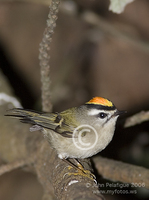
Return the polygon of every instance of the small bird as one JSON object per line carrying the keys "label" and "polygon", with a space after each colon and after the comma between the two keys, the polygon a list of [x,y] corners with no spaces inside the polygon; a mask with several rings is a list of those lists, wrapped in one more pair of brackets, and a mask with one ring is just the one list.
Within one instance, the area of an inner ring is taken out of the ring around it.
{"label": "small bird", "polygon": [[39,112],[16,108],[9,110],[7,116],[12,116],[20,119],[21,122],[25,123],[34,124],[30,129],[32,131],[41,130],[46,138],[54,149],[56,150],[59,158],[64,160],[68,158],[81,159],[90,157],[96,154],[104,149],[109,143],[112,139],[115,129],[116,122],[119,115],[123,114],[126,111],[118,111],[112,102],[104,98],[100,97],[94,97],[93,99],[81,106],[68,109],[59,113],[51,113]]}

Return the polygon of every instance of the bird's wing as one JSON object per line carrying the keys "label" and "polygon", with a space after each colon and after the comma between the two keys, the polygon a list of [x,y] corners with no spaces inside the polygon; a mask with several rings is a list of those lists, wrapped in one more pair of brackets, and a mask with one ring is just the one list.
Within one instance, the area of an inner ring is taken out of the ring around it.
{"label": "bird's wing", "polygon": [[69,125],[66,123],[62,116],[58,113],[47,113],[39,112],[28,110],[23,109],[19,108],[13,108],[15,109],[8,110],[6,116],[9,116],[17,118],[22,122],[40,126],[40,127],[50,129],[60,134],[65,137],[72,137],[73,130],[76,128],[74,126],[70,121]]}

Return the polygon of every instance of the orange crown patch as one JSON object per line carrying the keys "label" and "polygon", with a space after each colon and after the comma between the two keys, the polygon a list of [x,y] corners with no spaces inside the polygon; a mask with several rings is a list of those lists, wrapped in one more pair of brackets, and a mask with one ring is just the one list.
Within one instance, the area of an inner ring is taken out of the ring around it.
{"label": "orange crown patch", "polygon": [[111,107],[114,106],[112,102],[104,98],[100,97],[95,97],[88,102],[85,104],[93,104],[105,106]]}

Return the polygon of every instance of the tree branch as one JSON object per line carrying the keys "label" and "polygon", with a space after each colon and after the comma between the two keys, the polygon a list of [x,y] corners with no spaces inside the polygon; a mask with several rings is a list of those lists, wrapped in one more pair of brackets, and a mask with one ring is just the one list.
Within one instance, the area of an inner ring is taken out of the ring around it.
{"label": "tree branch", "polygon": [[125,128],[133,126],[139,124],[143,123],[141,122],[149,121],[149,111],[142,111],[132,116],[127,118],[124,125]]}
{"label": "tree branch", "polygon": [[26,159],[18,160],[15,161],[4,165],[0,166],[0,175],[5,174],[3,173],[9,172],[15,169],[29,165],[32,163],[33,163],[34,159],[33,161],[30,156],[29,158],[27,157]]}
{"label": "tree branch", "polygon": [[[37,173],[40,178],[40,182],[41,182],[45,190],[48,191],[49,189],[49,181],[53,185],[55,193],[58,199],[64,200],[77,199],[89,199],[100,200],[104,198],[98,193],[100,192],[96,186],[97,186],[94,182],[94,181],[86,177],[81,176],[72,174],[75,172],[76,174],[76,170],[67,165],[68,164],[64,162],[58,158],[54,150],[52,150],[49,146],[49,144],[44,142],[42,145],[42,148],[40,148],[38,154],[38,158],[36,161],[36,167]],[[82,164],[86,166],[86,168],[90,169],[92,167],[88,165],[88,162],[85,163],[85,160]],[[86,183],[88,183],[93,187],[88,188]],[[92,191],[96,191],[97,195],[92,193],[94,192]]]}
{"label": "tree branch", "polygon": [[99,174],[100,174],[105,178],[114,181],[118,181],[126,183],[131,183],[129,184],[136,183],[143,184],[145,188],[149,189],[149,169],[146,169],[146,168],[133,165],[124,163],[117,161],[96,156],[96,157],[93,158],[93,160],[95,164],[96,169],[97,169]]}

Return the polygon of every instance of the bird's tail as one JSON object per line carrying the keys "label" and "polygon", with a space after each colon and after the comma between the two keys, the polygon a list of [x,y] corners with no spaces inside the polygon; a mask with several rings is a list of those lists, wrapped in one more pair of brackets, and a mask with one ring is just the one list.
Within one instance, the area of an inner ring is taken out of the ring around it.
{"label": "bird's tail", "polygon": [[55,130],[55,129],[57,126],[56,120],[57,116],[57,114],[53,113],[37,112],[38,111],[27,110],[19,108],[13,108],[15,109],[8,110],[6,115],[4,116],[10,116],[16,118],[18,118],[21,122],[26,123],[27,123],[40,126],[41,127],[50,129]]}

